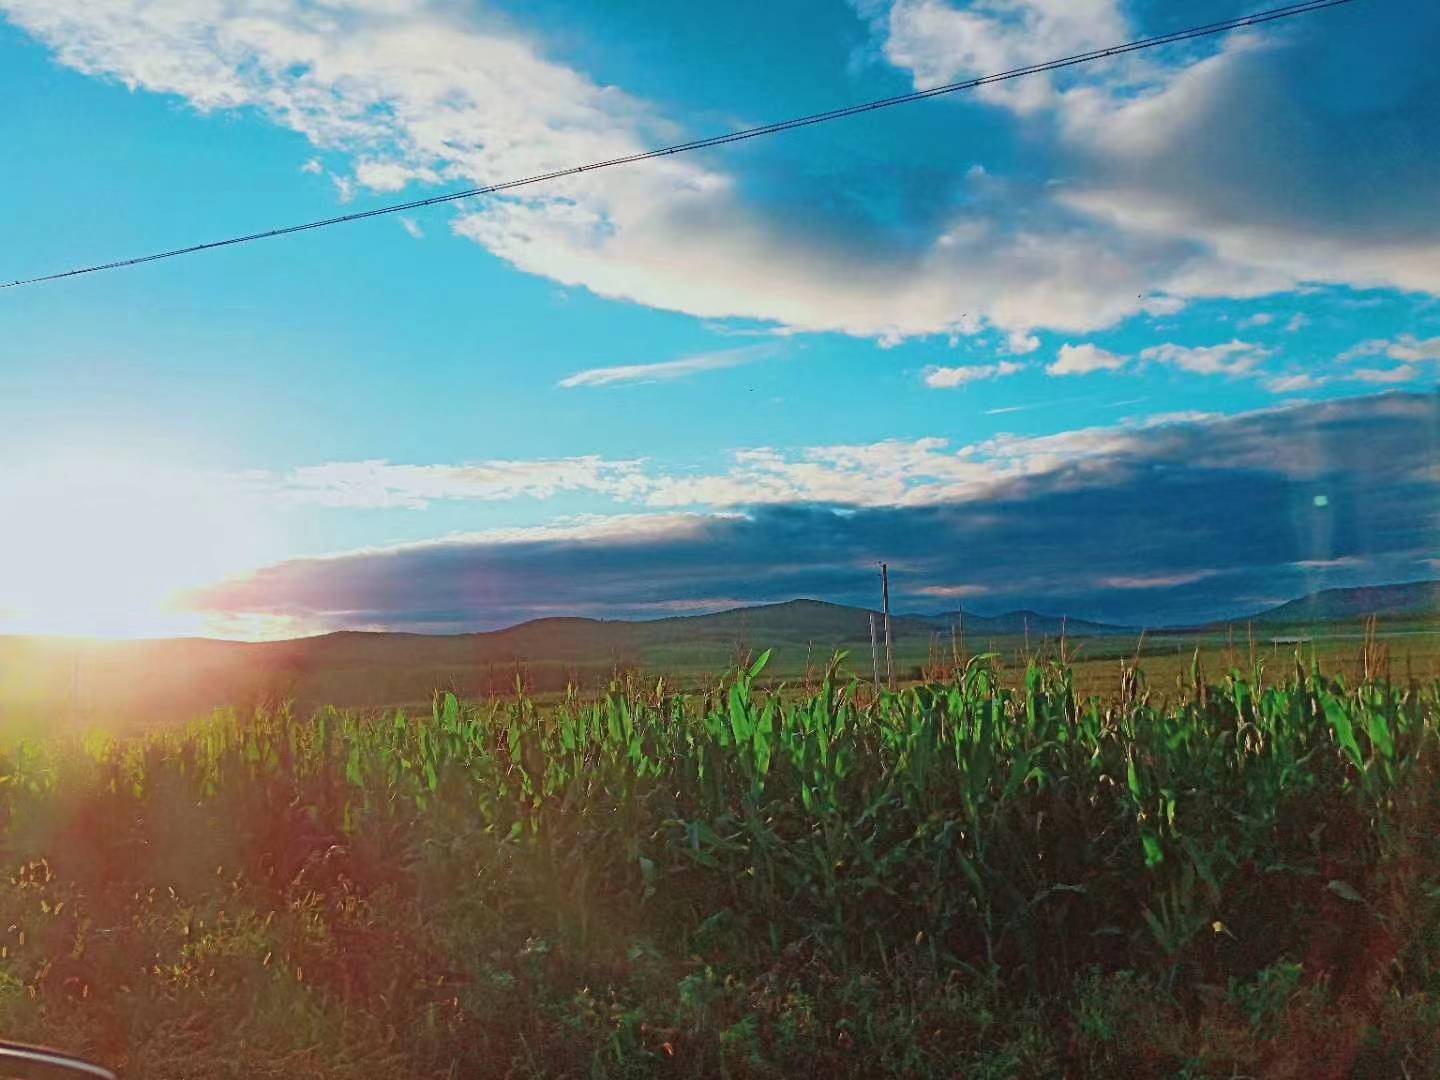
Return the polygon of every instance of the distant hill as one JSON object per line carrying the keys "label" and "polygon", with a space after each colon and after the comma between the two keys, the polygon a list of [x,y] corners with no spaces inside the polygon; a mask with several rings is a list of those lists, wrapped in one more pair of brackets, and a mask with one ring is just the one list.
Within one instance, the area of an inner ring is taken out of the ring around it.
{"label": "distant hill", "polygon": [[1327,589],[1304,596],[1258,613],[1251,618],[1258,622],[1294,624],[1363,618],[1372,615],[1382,618],[1409,618],[1440,615],[1440,579],[1415,582],[1350,588]]}
{"label": "distant hill", "polygon": [[[600,687],[618,670],[637,670],[692,684],[710,680],[750,653],[774,649],[770,675],[789,678],[822,666],[837,649],[851,652],[855,669],[869,670],[870,610],[804,599],[706,614],[641,621],[547,618],[492,632],[450,635],[344,632],[284,641],[245,643],[197,639],[111,642],[0,636],[0,722],[13,728],[27,723],[112,724],[128,729],[184,721],[221,706],[248,708],[260,702],[290,700],[301,713],[326,703],[353,709],[425,704],[437,687],[472,696],[504,693],[522,673],[528,685],[543,691],[571,684]],[[1060,619],[1027,612],[988,617],[949,615],[895,615],[891,621],[897,669],[907,673],[926,659],[933,645],[948,649],[952,624],[961,628],[971,645],[1028,632],[1035,639],[1059,635]],[[1098,624],[1071,622],[1066,632],[1079,637]]]}
{"label": "distant hill", "polygon": [[1135,628],[1039,613],[1031,610],[1019,610],[994,616],[979,616],[969,612],[947,612],[927,617],[930,621],[944,626],[959,625],[969,632],[985,635],[1005,636],[1029,634],[1033,637],[1056,637],[1063,633],[1073,636],[1099,636],[1136,633]]}
{"label": "distant hill", "polygon": [[[704,614],[642,621],[546,618],[491,632],[448,635],[348,632],[285,641],[246,643],[198,639],[104,641],[0,636],[0,726],[11,735],[35,727],[107,725],[126,730],[183,722],[225,705],[245,709],[262,702],[290,701],[302,714],[326,703],[345,708],[425,707],[437,688],[477,697],[504,693],[520,675],[533,690],[558,690],[571,683],[593,690],[623,669],[664,676],[673,684],[704,685],[749,654],[774,649],[768,676],[790,679],[820,668],[837,649],[851,653],[851,671],[869,672],[871,610],[805,599]],[[954,629],[971,649],[1014,649],[1025,634],[1035,646],[1048,637],[1099,638],[1139,633],[1132,629],[1025,610],[986,616],[957,612],[894,615],[892,627],[897,673],[911,675],[937,650],[947,652]],[[1440,581],[1321,591],[1251,617],[1272,626],[1356,619],[1372,613],[1395,620],[1440,614]]]}

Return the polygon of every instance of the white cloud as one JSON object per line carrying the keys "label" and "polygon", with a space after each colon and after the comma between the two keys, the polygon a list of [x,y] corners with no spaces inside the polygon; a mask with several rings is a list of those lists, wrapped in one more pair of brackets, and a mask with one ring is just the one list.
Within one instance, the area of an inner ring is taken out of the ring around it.
{"label": "white cloud", "polygon": [[305,162],[301,167],[300,171],[305,174],[318,175],[325,170],[319,158],[312,157]]}
{"label": "white cloud", "polygon": [[[1067,98],[1061,119],[1067,143],[1086,162],[1085,176],[1060,194],[1068,205],[1124,229],[1201,245],[1211,256],[1194,280],[1172,287],[1188,295],[1252,296],[1293,289],[1306,281],[1440,293],[1440,237],[1427,207],[1434,194],[1419,178],[1431,169],[1419,132],[1420,114],[1373,123],[1363,110],[1338,114],[1316,105],[1316,97],[1294,93],[1304,49],[1287,47],[1284,36],[1241,36],[1226,41],[1219,53],[1172,71],[1158,87],[1144,93],[1077,92]],[[1408,163],[1389,174],[1382,211],[1358,227],[1349,206],[1376,198],[1375,179],[1356,170],[1335,169],[1334,153],[1362,142],[1374,155]],[[1211,152],[1222,138],[1227,152]],[[1412,84],[1424,75],[1409,73]]]}
{"label": "white cloud", "polygon": [[916,506],[985,498],[999,483],[1053,474],[1101,459],[1125,455],[1146,444],[1157,444],[1156,432],[1177,431],[1216,419],[1208,413],[1186,413],[1150,417],[1109,427],[1080,429],[1047,436],[1002,435],[953,449],[947,439],[932,437],[910,441],[890,440],[872,444],[819,446],[790,451],[764,447],[734,452],[731,467],[723,473],[699,476],[657,473],[648,480],[642,499],[656,507],[704,505],[729,506],[814,502],[874,506]]}
{"label": "white cloud", "polygon": [[524,497],[547,499],[563,492],[594,491],[624,498],[641,479],[642,461],[611,461],[592,456],[570,458],[531,460],[495,460],[459,465],[407,465],[378,460],[328,463],[294,468],[276,486],[276,495],[284,502],[362,509],[391,508],[422,509],[435,501],[458,500],[500,501]]}
{"label": "white cloud", "polygon": [[1367,566],[1370,560],[1353,556],[1343,556],[1338,558],[1322,559],[1309,559],[1296,561],[1292,565],[1299,569],[1312,570],[1346,569]]}
{"label": "white cloud", "polygon": [[1116,589],[1133,590],[1172,588],[1190,584],[1215,576],[1216,572],[1212,570],[1199,570],[1197,571],[1136,576],[1114,576],[1102,578],[1099,583],[1103,587]]}
{"label": "white cloud", "polygon": [[355,182],[352,177],[331,173],[330,178],[336,189],[338,199],[342,203],[348,203],[354,200],[356,191]]}
{"label": "white cloud", "polygon": [[1038,337],[1024,329],[1011,331],[1006,338],[1006,350],[1013,355],[1027,355],[1037,350],[1040,346],[1040,341]]}
{"label": "white cloud", "polygon": [[722,473],[694,476],[657,474],[643,497],[647,504],[659,507],[702,505],[729,506],[815,502],[861,505],[894,505],[932,500],[940,490],[974,489],[998,477],[991,463],[972,459],[974,455],[950,450],[945,439],[927,438],[911,441],[890,440],[872,444],[822,446],[791,450],[762,447],[734,452],[730,467]]}
{"label": "white cloud", "polygon": [[1423,340],[1412,334],[1403,334],[1393,339],[1378,338],[1364,341],[1341,353],[1337,358],[1339,362],[1344,363],[1360,358],[1382,356],[1405,363],[1440,361],[1440,337]]}
{"label": "white cloud", "polygon": [[1304,313],[1295,313],[1288,321],[1285,326],[1286,333],[1295,333],[1310,325],[1311,320]]}
{"label": "white cloud", "polygon": [[924,374],[924,383],[929,387],[939,389],[950,389],[962,387],[976,381],[984,381],[1013,375],[1024,369],[1024,365],[1010,361],[1003,361],[993,364],[982,364],[947,367],[928,367]]}
{"label": "white cloud", "polygon": [[420,240],[424,238],[425,234],[422,228],[417,221],[412,218],[401,216],[398,220],[404,229],[413,239]]}
{"label": "white cloud", "polygon": [[[793,448],[755,447],[732,452],[728,466],[713,473],[693,473],[642,460],[614,460],[591,456],[554,459],[492,460],[461,464],[397,464],[381,460],[326,463],[296,468],[285,474],[256,474],[247,480],[250,491],[285,505],[319,505],[357,509],[421,509],[442,501],[496,501],[584,492],[602,495],[622,504],[662,508],[715,507],[816,502],[868,506],[925,505],[982,498],[999,483],[1052,474],[1104,458],[1120,458],[1141,446],[1162,447],[1166,431],[1176,439],[1193,425],[1217,420],[1212,414],[1189,412],[1154,416],[1113,426],[1082,429],[1045,436],[1001,435],[957,448],[941,437]],[[1227,449],[1240,461],[1242,447]]]}
{"label": "white cloud", "polygon": [[1251,343],[1235,340],[1228,343],[1213,346],[1195,347],[1167,343],[1145,348],[1140,355],[1142,360],[1166,364],[1194,374],[1209,375],[1248,375],[1271,355],[1274,351]]}
{"label": "white cloud", "polygon": [[[897,0],[889,10],[884,51],[890,63],[913,72],[916,87],[926,87],[1038,63],[1127,40],[1129,29],[1114,0],[979,0],[963,10],[941,0]],[[980,97],[1027,114],[1056,104],[1055,77],[1045,74],[979,88]]]}
{"label": "white cloud", "polygon": [[1341,353],[1337,356],[1337,362],[1346,363],[1355,359],[1380,355],[1385,353],[1390,343],[1385,339],[1371,339],[1360,343]]}
{"label": "white cloud", "polygon": [[1056,361],[1046,368],[1047,373],[1053,376],[1080,375],[1105,370],[1111,371],[1120,369],[1127,363],[1127,359],[1089,343],[1082,343],[1075,346],[1065,342],[1059,349]]}
{"label": "white cloud", "polygon": [[[934,223],[920,242],[882,240],[878,259],[874,244],[812,234],[797,222],[744,201],[725,157],[672,158],[556,182],[463,211],[454,227],[519,268],[600,294],[709,318],[749,317],[796,330],[830,330],[885,340],[998,328],[1016,354],[1032,350],[1033,326],[1088,333],[1140,312],[1174,311],[1190,296],[1285,288],[1294,274],[1251,265],[1144,223],[1112,227],[1113,193],[1103,185],[1079,183],[1033,190],[987,175],[976,200]],[[352,174],[335,180],[343,198],[358,188],[389,193],[412,183],[481,184],[641,150],[685,135],[647,103],[545,56],[510,26],[440,1],[268,0],[262,7],[198,5],[180,0],[0,0],[11,21],[53,46],[61,61],[83,72],[116,77],[133,88],[181,96],[202,110],[255,108],[321,149],[350,155]],[[936,0],[900,0],[886,18],[886,55],[925,81],[951,72],[989,70],[1133,36],[1112,0],[982,2],[962,12]],[[1113,112],[1137,95],[1157,96],[1180,77],[1143,59],[1123,58],[1061,76],[1026,78],[981,95],[1021,111],[1056,109],[1065,117]]]}
{"label": "white cloud", "polygon": [[[594,455],[546,459],[494,459],[463,463],[408,464],[380,460],[334,461],[296,467],[286,472],[213,473],[200,470],[101,469],[91,462],[70,472],[58,467],[0,469],[0,495],[14,503],[66,493],[86,515],[93,509],[75,493],[101,501],[109,491],[147,488],[178,505],[203,502],[226,507],[228,517],[246,521],[264,518],[266,509],[314,505],[355,510],[382,509],[423,510],[437,503],[547,499],[569,493],[593,493],[632,507],[710,507],[816,502],[870,506],[924,505],[981,497],[999,482],[1048,474],[1091,459],[1128,452],[1159,431],[1209,419],[1205,414],[1178,414],[1039,437],[1004,435],[958,447],[941,437],[791,448],[753,447],[732,452],[728,464],[716,472],[699,474],[641,459],[609,459]],[[483,534],[487,540],[537,538],[543,534],[531,528]]]}
{"label": "white cloud", "polygon": [[[1387,72],[1386,90],[1372,101],[1337,110],[1330,97],[1296,88],[1340,73],[1328,34],[1270,30],[1215,39],[1182,59],[1141,54],[981,89],[980,97],[1020,114],[1052,121],[1066,174],[1054,197],[1094,222],[1108,222],[1126,233],[1193,246],[1201,253],[1187,262],[1155,260],[1167,293],[1185,297],[1250,297],[1294,289],[1309,281],[1440,293],[1440,230],[1433,214],[1437,145],[1427,137],[1436,84],[1424,63],[1398,63]],[[888,60],[911,73],[918,88],[1132,39],[1143,32],[1124,17],[1119,0],[976,0],[963,6],[940,0],[893,0],[887,19],[876,19]],[[1440,21],[1428,16],[1377,28],[1368,49],[1419,57],[1416,41],[1436,42]],[[1388,163],[1382,181],[1372,169],[1336,167],[1336,155]],[[1331,32],[1346,16],[1326,14]]]}
{"label": "white cloud", "polygon": [[780,350],[777,345],[757,345],[747,347],[691,356],[674,360],[654,363],[613,366],[585,370],[566,377],[557,384],[561,387],[566,388],[677,379],[705,371],[729,368],[750,364],[774,355]]}
{"label": "white cloud", "polygon": [[1404,362],[1440,361],[1440,336],[1420,341],[1415,335],[1402,335],[1387,348],[1386,353],[1390,358]]}
{"label": "white cloud", "polygon": [[[1049,138],[1056,184],[1029,186],[999,175],[955,176],[975,198],[903,239],[818,235],[782,213],[745,202],[728,156],[675,157],[562,180],[463,209],[454,227],[518,268],[603,295],[709,318],[750,318],[798,331],[835,331],[893,342],[918,335],[1000,330],[1016,355],[1032,350],[1032,327],[1090,334],[1140,312],[1171,313],[1195,296],[1260,296],[1312,279],[1440,291],[1440,241],[1426,227],[1340,228],[1326,206],[1302,216],[1292,195],[1316,177],[1293,175],[1309,158],[1267,166],[1290,144],[1265,127],[1275,116],[1296,139],[1325,137],[1330,126],[1302,112],[1266,66],[1291,56],[1283,36],[1226,41],[1214,55],[1166,64],[1136,55],[981,89],[979,98],[1031,117],[1036,138]],[[687,135],[649,103],[547,57],[508,23],[442,0],[268,0],[262,5],[149,0],[0,0],[9,20],[52,46],[63,64],[152,92],[178,95],[202,110],[255,109],[327,152],[349,155],[350,174],[334,180],[343,199],[358,189],[390,193],[411,184],[482,184],[646,149]],[[939,0],[899,0],[889,7],[866,5],[883,35],[883,53],[921,84],[1010,67],[1136,36],[1118,0],[979,0],[963,9]],[[1431,191],[1421,162],[1388,173],[1404,198],[1366,189],[1374,204],[1393,217]],[[1427,142],[1402,121],[1369,127],[1393,142],[1402,165]]]}
{"label": "white cloud", "polygon": [[1321,387],[1331,380],[1325,376],[1317,376],[1304,372],[1274,377],[1265,382],[1266,389],[1273,393],[1288,393],[1301,392]]}
{"label": "white cloud", "polygon": [[[685,133],[644,102],[546,57],[514,30],[439,0],[369,3],[309,0],[270,0],[260,9],[198,5],[181,0],[0,0],[10,20],[52,46],[63,63],[88,74],[116,77],[132,88],[180,96],[203,111],[252,108],[309,139],[316,148],[350,155],[352,174],[334,176],[342,200],[365,189],[390,193],[409,183],[482,184],[632,153],[681,138]],[[1139,311],[1153,280],[1154,244],[1118,237],[1101,245],[1086,223],[1063,211],[1027,208],[1022,223],[1002,205],[969,207],[938,222],[918,248],[896,241],[878,259],[873,245],[813,234],[785,216],[744,203],[723,158],[671,158],[557,181],[466,208],[454,227],[522,270],[597,293],[708,318],[750,317],[797,330],[830,330],[891,341],[922,334],[972,333],[985,324],[1010,334],[1043,325],[1088,332]]]}
{"label": "white cloud", "polygon": [[915,594],[941,599],[960,599],[991,594],[991,590],[988,586],[969,584],[967,585],[946,585],[926,586],[913,590]]}
{"label": "white cloud", "polygon": [[1415,380],[1419,375],[1418,369],[1408,366],[1401,366],[1392,369],[1358,368],[1352,371],[1348,377],[1349,381],[1381,385],[1406,383]]}
{"label": "white cloud", "polygon": [[1275,316],[1270,313],[1262,312],[1242,319],[1237,323],[1238,327],[1242,329],[1267,326],[1275,321]]}

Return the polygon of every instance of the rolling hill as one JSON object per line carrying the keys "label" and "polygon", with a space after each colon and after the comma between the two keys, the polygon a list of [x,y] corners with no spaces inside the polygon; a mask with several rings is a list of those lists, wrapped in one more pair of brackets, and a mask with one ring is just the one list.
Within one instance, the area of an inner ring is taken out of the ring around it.
{"label": "rolling hill", "polygon": [[[264,701],[291,700],[301,712],[323,704],[359,708],[426,703],[437,687],[473,696],[504,692],[522,671],[528,684],[543,691],[559,689],[571,682],[587,687],[602,686],[619,669],[637,669],[691,684],[706,681],[732,665],[748,650],[774,649],[771,674],[789,678],[822,665],[835,650],[852,651],[860,668],[868,668],[870,614],[866,609],[804,599],[706,614],[641,621],[546,618],[487,633],[432,635],[348,631],[285,641],[247,643],[197,639],[117,641],[0,637],[0,723],[97,723],[132,728],[186,720],[220,706],[249,707]],[[962,624],[959,614],[893,616],[892,627],[897,665],[905,672],[924,660],[933,644],[947,649],[952,626]],[[1060,619],[1019,612],[992,618],[963,615],[963,634],[973,643],[1028,632],[1037,640],[1059,632]],[[1075,624],[1068,631],[1081,636],[1091,624]]]}
{"label": "rolling hill", "polygon": [[[642,621],[546,618],[491,632],[443,635],[345,631],[295,640],[249,643],[196,639],[120,641],[0,637],[0,722],[9,733],[34,727],[110,725],[122,731],[186,721],[223,705],[245,709],[262,702],[291,701],[301,713],[326,703],[349,709],[425,705],[438,687],[472,697],[503,693],[523,674],[528,686],[543,692],[573,683],[589,689],[604,685],[618,669],[665,675],[675,685],[704,685],[749,652],[773,648],[772,676],[790,679],[822,666],[836,649],[850,652],[852,670],[869,672],[870,610],[806,599],[703,614]],[[1101,655],[1134,629],[1023,611],[986,616],[958,612],[894,615],[892,623],[897,672],[911,675],[933,650],[948,651],[954,628],[972,651],[994,647],[1013,651],[1027,634],[1033,645],[1060,635],[1097,639],[1088,654]],[[1440,581],[1323,591],[1262,612],[1252,620],[1274,626],[1354,619],[1373,613],[1399,620],[1440,614]]]}
{"label": "rolling hill", "polygon": [[1298,624],[1364,618],[1373,615],[1381,619],[1419,618],[1429,616],[1440,616],[1440,580],[1422,581],[1372,586],[1327,589],[1303,596],[1255,614],[1252,620],[1265,623]]}

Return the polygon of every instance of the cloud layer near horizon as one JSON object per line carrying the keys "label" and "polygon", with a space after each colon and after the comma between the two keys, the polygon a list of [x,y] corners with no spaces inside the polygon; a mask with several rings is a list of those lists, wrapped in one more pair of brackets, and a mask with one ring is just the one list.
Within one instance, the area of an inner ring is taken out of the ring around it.
{"label": "cloud layer near horizon", "polygon": [[1434,576],[1440,561],[1440,395],[1386,394],[1116,431],[1092,451],[1042,471],[1004,478],[966,497],[914,505],[842,505],[845,500],[753,506],[743,511],[633,514],[282,563],[192,595],[191,603],[221,621],[267,618],[290,633],[349,627],[449,631],[491,628],[542,615],[646,616],[808,596],[869,604],[876,561],[889,561],[899,608],[932,610],[959,596],[981,612],[1024,606],[1080,617],[1134,623],[1198,620],[1240,614],[1319,587]]}

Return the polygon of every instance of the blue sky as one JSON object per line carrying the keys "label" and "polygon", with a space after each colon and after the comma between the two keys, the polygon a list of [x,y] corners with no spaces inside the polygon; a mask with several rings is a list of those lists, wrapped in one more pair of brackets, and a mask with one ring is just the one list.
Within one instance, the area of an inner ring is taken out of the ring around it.
{"label": "blue sky", "polygon": [[[295,633],[345,626],[465,629],[551,612],[645,616],[808,594],[865,600],[873,562],[889,557],[907,608],[1028,606],[1143,621],[1233,614],[1311,587],[1430,576],[1436,551],[1433,509],[1398,531],[1359,528],[1360,502],[1426,508],[1436,477],[1433,400],[1440,355],[1439,13],[1381,0],[1234,35],[524,192],[0,294],[0,492],[17,523],[0,546],[0,631]],[[0,0],[0,84],[7,106],[0,277],[6,280],[487,182],[1014,66],[1244,12],[1244,6],[1043,0],[699,5],[274,0],[263,5],[121,0]],[[1206,548],[1166,542],[1203,494],[1222,520],[1244,491],[1270,493],[1241,531]],[[1215,452],[1238,432],[1271,442],[1262,454]],[[1403,476],[1373,460],[1378,445],[1403,447]],[[942,551],[962,536],[984,565]],[[422,590],[385,583],[397,565]]]}

